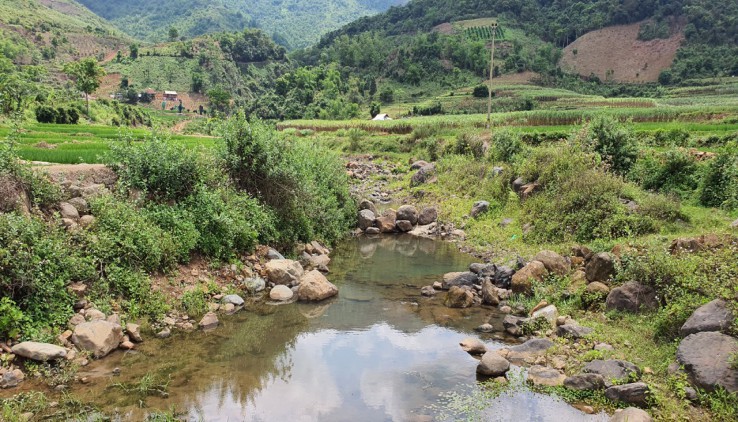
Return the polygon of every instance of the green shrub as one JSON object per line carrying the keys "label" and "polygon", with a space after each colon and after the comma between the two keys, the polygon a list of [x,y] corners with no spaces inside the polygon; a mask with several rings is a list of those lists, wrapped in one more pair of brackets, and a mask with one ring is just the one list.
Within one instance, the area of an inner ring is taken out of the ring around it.
{"label": "green shrub", "polygon": [[516,156],[523,152],[524,147],[519,134],[509,130],[501,130],[494,133],[492,140],[491,156],[495,161],[513,162]]}
{"label": "green shrub", "polygon": [[275,213],[281,241],[288,243],[318,239],[332,243],[344,234],[354,224],[356,205],[349,192],[349,182],[340,158],[336,154],[309,140],[301,139],[288,142],[279,138],[273,129],[261,122],[248,122],[242,112],[234,115],[224,124],[220,155],[231,178],[238,187],[259,200]]}
{"label": "green shrub", "polygon": [[674,222],[679,221],[689,222],[689,217],[682,212],[680,203],[677,198],[661,195],[649,194],[641,198],[638,204],[639,206],[638,212],[642,215],[646,216],[658,221]]}
{"label": "green shrub", "polygon": [[55,123],[58,119],[58,112],[55,108],[48,106],[38,106],[35,112],[37,122],[49,124],[50,123]]}
{"label": "green shrub", "polygon": [[274,227],[272,218],[254,199],[230,189],[210,189],[201,187],[196,193],[188,198],[184,205],[192,219],[192,223],[200,233],[197,239],[197,249],[209,257],[226,260],[236,253],[248,251],[255,247],[260,236],[267,243],[274,235]]}
{"label": "green shrub", "polygon": [[0,301],[0,339],[7,339],[14,338],[18,336],[23,325],[26,321],[26,317],[11,298],[7,297],[3,297]]}
{"label": "green shrub", "polygon": [[[25,193],[33,205],[43,207],[48,206],[57,202],[61,199],[61,190],[58,185],[52,183],[46,175],[39,172],[33,171],[29,165],[22,162],[19,158],[15,148],[20,136],[20,126],[14,123],[9,135],[6,139],[0,142],[0,180],[6,189],[20,189]],[[8,198],[12,192],[7,192],[3,190],[1,194]],[[0,206],[5,205],[3,199],[6,198],[0,197]]]}
{"label": "green shrub", "polygon": [[473,93],[473,97],[478,98],[488,98],[489,94],[489,89],[487,85],[479,85],[474,88]]}
{"label": "green shrub", "polygon": [[146,274],[138,270],[132,270],[116,265],[109,265],[106,269],[104,278],[99,281],[93,290],[103,298],[112,296],[117,299],[131,321],[146,316],[156,319],[164,315],[168,309],[163,294],[153,291],[150,279]]}
{"label": "green shrub", "polygon": [[186,291],[183,295],[181,300],[183,309],[190,317],[197,317],[201,316],[208,311],[208,299],[206,290],[203,287],[198,285],[194,289]]}
{"label": "green shrub", "polygon": [[140,144],[134,144],[128,140],[111,144],[111,152],[108,158],[108,165],[119,175],[119,182],[126,190],[133,189],[140,190],[157,200],[176,201],[183,199],[194,192],[196,186],[203,181],[206,171],[202,163],[203,159],[198,152],[188,149],[183,146],[174,144],[155,134],[145,142]]}
{"label": "green shrub", "polygon": [[706,172],[700,187],[699,197],[701,205],[712,207],[722,207],[729,210],[738,209],[738,143],[732,142],[725,147],[719,152],[718,157],[714,159],[708,164]]}
{"label": "green shrub", "polygon": [[604,115],[601,115],[596,117],[585,126],[585,132],[580,134],[584,144],[600,155],[605,163],[608,165],[608,169],[617,174],[626,175],[636,160],[638,155],[637,141],[631,128],[622,124],[612,117]]}
{"label": "green shrub", "polygon": [[95,199],[90,202],[92,212],[97,218],[91,233],[90,248],[93,255],[103,265],[115,264],[149,272],[170,269],[176,261],[178,249],[171,234],[159,227],[131,204],[107,195]]}
{"label": "green shrub", "polygon": [[72,313],[73,298],[67,290],[68,283],[75,281],[84,282],[95,279],[95,268],[91,259],[83,255],[80,249],[64,231],[59,228],[48,226],[41,220],[34,218],[28,218],[13,213],[0,215],[0,290],[27,316],[30,325],[29,330],[24,329],[24,334],[28,335],[32,328],[41,329],[47,326],[61,326],[65,324]]}
{"label": "green shrub", "polygon": [[454,145],[453,153],[460,155],[470,155],[476,159],[480,159],[484,157],[485,148],[484,146],[484,142],[479,136],[467,133],[463,133],[457,137],[457,139]]}
{"label": "green shrub", "polygon": [[200,233],[194,222],[195,218],[190,210],[180,205],[170,206],[171,205],[149,204],[144,211],[147,218],[171,235],[176,249],[176,259],[183,264],[189,261],[191,252],[195,250],[200,240]]}
{"label": "green shrub", "polygon": [[674,149],[663,153],[647,154],[639,159],[629,173],[628,178],[636,182],[645,189],[662,193],[677,195],[682,198],[687,198],[692,195],[699,185],[699,170],[697,160],[684,149]]}

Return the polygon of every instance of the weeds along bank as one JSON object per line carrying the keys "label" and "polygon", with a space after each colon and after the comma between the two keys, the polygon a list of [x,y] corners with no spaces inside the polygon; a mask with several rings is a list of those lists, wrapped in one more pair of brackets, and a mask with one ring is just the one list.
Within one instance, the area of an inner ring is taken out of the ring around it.
{"label": "weeds along bank", "polygon": [[[165,280],[181,264],[206,261],[211,269],[245,267],[245,257],[251,255],[261,243],[290,250],[297,244],[316,240],[330,244],[347,232],[354,223],[355,205],[349,194],[348,180],[338,156],[308,140],[284,141],[266,124],[248,121],[238,114],[224,122],[216,149],[188,149],[155,134],[142,143],[122,140],[114,144],[107,160],[106,180],[68,180],[58,184],[19,161],[14,151],[15,130],[0,146],[0,290],[0,336],[4,346],[23,340],[55,343],[76,310],[93,304],[98,312],[119,314],[119,322],[159,322],[170,309],[196,317],[207,311],[207,299],[215,293],[238,293],[235,284],[224,286],[197,279],[183,296],[169,297],[167,288],[152,288],[152,277]],[[23,362],[4,359],[2,363],[4,373]],[[60,369],[46,364],[39,368]]]}
{"label": "weeds along bank", "polygon": [[[615,390],[641,391],[628,398],[602,388],[540,387],[567,400],[609,410],[636,404],[659,420],[734,420],[738,415],[735,380],[738,375],[738,236],[738,151],[731,135],[714,144],[714,155],[675,146],[664,147],[665,142],[686,145],[695,140],[683,138],[678,132],[639,136],[628,126],[601,115],[559,139],[531,142],[524,133],[508,129],[486,131],[455,131],[442,128],[419,128],[407,135],[374,135],[353,130],[318,136],[338,150],[359,152],[355,173],[362,179],[361,167],[385,169],[360,181],[364,196],[379,202],[388,197],[396,201],[384,204],[385,208],[408,204],[421,208],[436,207],[439,221],[417,231],[451,238],[492,265],[475,264],[467,273],[446,275],[438,287],[424,286],[423,294],[435,295],[448,306],[490,306],[511,314],[503,329],[526,339],[550,337],[552,347],[526,364],[550,366],[560,379],[578,376],[604,361],[619,360],[633,363],[640,370],[638,379],[623,379],[613,384],[628,384]],[[706,331],[722,331],[733,352],[704,351],[699,358],[727,383],[709,385],[687,357],[687,337],[695,332],[686,321],[715,318],[714,303],[724,303],[732,313]],[[534,313],[551,304],[566,328],[539,321]],[[387,220],[395,215],[379,208],[373,232],[392,229]],[[480,289],[442,291],[470,279],[479,280]]]}

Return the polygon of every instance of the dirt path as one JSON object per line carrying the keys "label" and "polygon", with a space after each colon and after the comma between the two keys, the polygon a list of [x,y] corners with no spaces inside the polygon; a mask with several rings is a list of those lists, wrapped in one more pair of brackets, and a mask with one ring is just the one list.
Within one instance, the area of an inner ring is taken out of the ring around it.
{"label": "dirt path", "polygon": [[172,133],[181,134],[189,123],[193,121],[193,119],[188,119],[177,123],[173,126],[172,125],[171,131]]}

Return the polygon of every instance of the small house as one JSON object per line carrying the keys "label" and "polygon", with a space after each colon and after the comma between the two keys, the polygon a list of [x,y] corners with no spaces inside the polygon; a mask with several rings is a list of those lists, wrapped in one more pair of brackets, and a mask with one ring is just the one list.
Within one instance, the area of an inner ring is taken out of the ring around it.
{"label": "small house", "polygon": [[178,95],[176,91],[164,91],[164,100],[169,101],[177,101],[178,99]]}
{"label": "small house", "polygon": [[381,121],[392,120],[389,116],[388,114],[379,114],[372,119],[372,120],[377,121]]}

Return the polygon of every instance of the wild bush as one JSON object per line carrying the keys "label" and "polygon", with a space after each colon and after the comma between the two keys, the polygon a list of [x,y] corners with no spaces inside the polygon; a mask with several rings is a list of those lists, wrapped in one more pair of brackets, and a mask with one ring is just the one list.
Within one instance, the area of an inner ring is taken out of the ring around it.
{"label": "wild bush", "polygon": [[506,205],[511,191],[508,184],[508,178],[502,175],[496,175],[491,169],[488,163],[475,159],[468,155],[449,155],[440,159],[438,163],[438,183],[443,192],[458,192],[462,191],[469,196],[475,198],[483,198],[491,202],[493,207],[501,208]]}
{"label": "wild bush", "polygon": [[697,160],[682,148],[659,153],[646,154],[639,159],[628,174],[628,178],[647,190],[668,194],[673,194],[685,199],[690,197],[699,185],[700,171]]}
{"label": "wild bush", "polygon": [[463,133],[457,137],[456,141],[453,145],[453,153],[459,155],[469,155],[477,159],[483,158],[485,153],[485,147],[483,139],[476,135],[468,133]]}
{"label": "wild bush", "polygon": [[700,203],[705,206],[714,207],[720,207],[731,210],[738,209],[738,143],[732,142],[721,149],[717,157],[708,164],[706,172],[701,184],[699,194]]}
{"label": "wild bush", "polygon": [[494,133],[492,140],[492,144],[490,153],[493,160],[506,162],[510,163],[514,160],[516,156],[523,152],[524,146],[519,134],[509,130],[501,130]]}
{"label": "wild bush", "polygon": [[278,137],[273,129],[260,121],[248,122],[243,113],[237,113],[224,123],[220,148],[220,156],[231,178],[236,186],[259,200],[274,212],[281,242],[288,243],[318,239],[329,242],[336,240],[353,225],[355,216],[355,203],[349,192],[348,178],[338,156],[309,140],[299,139],[288,142]]}
{"label": "wild bush", "polygon": [[18,336],[22,327],[26,321],[26,317],[11,298],[7,297],[3,297],[0,301],[0,339],[14,338]]}
{"label": "wild bush", "polygon": [[150,196],[155,200],[166,201],[176,201],[181,200],[193,193],[197,185],[204,182],[207,171],[203,162],[205,158],[195,151],[173,143],[153,133],[153,135],[143,143],[134,143],[129,139],[122,139],[118,142],[110,145],[111,151],[107,159],[108,166],[116,172],[119,178],[119,184],[126,190],[139,190]]}
{"label": "wild bush", "polygon": [[621,201],[625,184],[620,179],[606,171],[598,162],[597,156],[583,151],[575,143],[562,146],[539,148],[521,165],[521,174],[524,179],[539,184],[538,191],[522,203],[526,221],[534,226],[528,237],[536,241],[544,242],[574,240],[584,242],[600,238],[609,239],[650,233],[656,230],[656,222],[649,217],[630,211]]}
{"label": "wild bush", "polygon": [[85,282],[95,278],[95,268],[92,260],[84,255],[80,249],[62,229],[51,226],[36,218],[27,218],[14,213],[0,214],[0,288],[4,296],[12,300],[28,319],[30,326],[22,331],[28,336],[34,329],[40,329],[46,326],[63,326],[73,311],[72,307],[74,299],[67,290],[67,284],[72,281]]}
{"label": "wild bush", "polygon": [[199,242],[201,236],[195,223],[195,218],[189,209],[181,205],[172,205],[152,203],[147,205],[143,212],[146,217],[159,227],[171,235],[175,248],[175,254],[177,261],[184,263],[188,262],[191,254],[196,248]]}
{"label": "wild bush", "polygon": [[579,135],[583,145],[598,153],[602,159],[607,165],[609,170],[620,175],[625,175],[636,161],[638,154],[637,142],[632,129],[627,126],[622,124],[612,117],[605,115],[600,115],[591,120]]}
{"label": "wild bush", "polygon": [[98,304],[102,304],[106,300],[114,300],[128,316],[129,320],[134,320],[142,317],[159,318],[165,314],[168,309],[165,299],[161,293],[152,291],[151,280],[143,271],[126,268],[113,264],[106,267],[104,276],[94,284],[90,292],[90,297]]}
{"label": "wild bush", "polygon": [[96,217],[96,222],[92,229],[89,246],[91,253],[102,266],[113,264],[151,272],[166,270],[172,267],[176,261],[178,249],[171,234],[159,227],[144,214],[130,203],[119,200],[110,195],[106,195],[90,201],[92,212]]}

